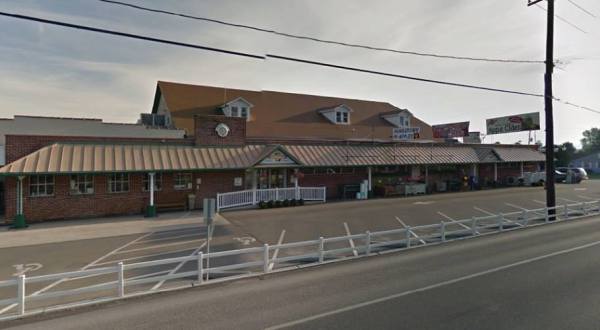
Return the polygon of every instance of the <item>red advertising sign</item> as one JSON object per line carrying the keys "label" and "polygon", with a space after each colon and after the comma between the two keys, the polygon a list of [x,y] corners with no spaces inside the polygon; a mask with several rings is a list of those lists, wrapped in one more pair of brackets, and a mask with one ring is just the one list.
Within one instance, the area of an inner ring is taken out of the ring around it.
{"label": "red advertising sign", "polygon": [[460,122],[458,123],[454,123],[438,125],[432,125],[433,135],[434,138],[449,138],[464,137],[469,135],[469,122]]}

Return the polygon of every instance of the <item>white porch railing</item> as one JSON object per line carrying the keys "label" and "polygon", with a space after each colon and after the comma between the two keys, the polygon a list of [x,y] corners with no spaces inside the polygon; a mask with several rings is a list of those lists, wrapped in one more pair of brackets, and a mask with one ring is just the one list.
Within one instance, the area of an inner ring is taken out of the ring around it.
{"label": "white porch railing", "polygon": [[262,201],[292,200],[292,199],[308,201],[326,201],[326,187],[293,187],[289,188],[276,188],[264,189],[246,190],[217,194],[217,211],[227,208],[255,205]]}

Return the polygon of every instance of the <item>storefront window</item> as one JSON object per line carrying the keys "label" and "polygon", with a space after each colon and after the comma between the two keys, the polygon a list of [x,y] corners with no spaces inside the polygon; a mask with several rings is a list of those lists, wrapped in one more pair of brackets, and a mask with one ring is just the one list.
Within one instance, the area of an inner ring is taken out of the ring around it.
{"label": "storefront window", "polygon": [[89,174],[83,174],[79,175],[71,175],[70,180],[70,194],[74,195],[93,194],[94,192],[94,187],[93,176]]}
{"label": "storefront window", "polygon": [[[162,189],[162,173],[155,173],[154,178],[154,190],[157,191],[161,191]],[[143,181],[143,191],[149,191],[150,174],[144,174],[142,181]]]}
{"label": "storefront window", "polygon": [[192,177],[191,173],[176,173],[174,177],[174,189],[177,190],[187,190],[192,189]]}
{"label": "storefront window", "polygon": [[108,176],[108,189],[109,193],[117,193],[128,192],[129,190],[129,174],[125,173],[114,173]]}
{"label": "storefront window", "polygon": [[50,196],[54,195],[54,176],[48,175],[38,175],[30,177],[30,196],[33,197]]}

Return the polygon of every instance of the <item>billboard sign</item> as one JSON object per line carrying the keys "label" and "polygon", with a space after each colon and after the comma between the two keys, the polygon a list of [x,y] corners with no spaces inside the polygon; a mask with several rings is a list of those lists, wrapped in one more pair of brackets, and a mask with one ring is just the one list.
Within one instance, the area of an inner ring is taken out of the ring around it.
{"label": "billboard sign", "polygon": [[468,136],[465,136],[463,139],[463,143],[474,144],[481,144],[481,136],[480,132],[469,132]]}
{"label": "billboard sign", "polygon": [[460,123],[455,123],[436,125],[432,125],[433,135],[434,138],[444,138],[444,139],[460,137],[464,137],[469,135],[469,122],[458,122]]}
{"label": "billboard sign", "polygon": [[400,128],[394,128],[392,133],[392,137],[394,141],[411,140],[418,139],[420,136],[420,127],[402,127]]}
{"label": "billboard sign", "polygon": [[531,113],[488,119],[486,121],[487,134],[498,134],[515,132],[536,130],[540,130],[540,121],[539,112]]}

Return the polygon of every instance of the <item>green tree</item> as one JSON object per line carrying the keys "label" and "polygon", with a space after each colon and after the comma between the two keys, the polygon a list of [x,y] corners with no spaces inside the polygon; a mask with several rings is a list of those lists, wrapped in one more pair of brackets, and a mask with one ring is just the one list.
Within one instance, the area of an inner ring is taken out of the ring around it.
{"label": "green tree", "polygon": [[600,150],[600,128],[592,128],[583,132],[583,139],[581,139],[583,153],[587,153],[596,151]]}
{"label": "green tree", "polygon": [[558,146],[557,146],[555,154],[556,164],[558,166],[564,167],[569,166],[576,152],[576,149],[574,145],[570,142],[566,142],[562,144]]}

